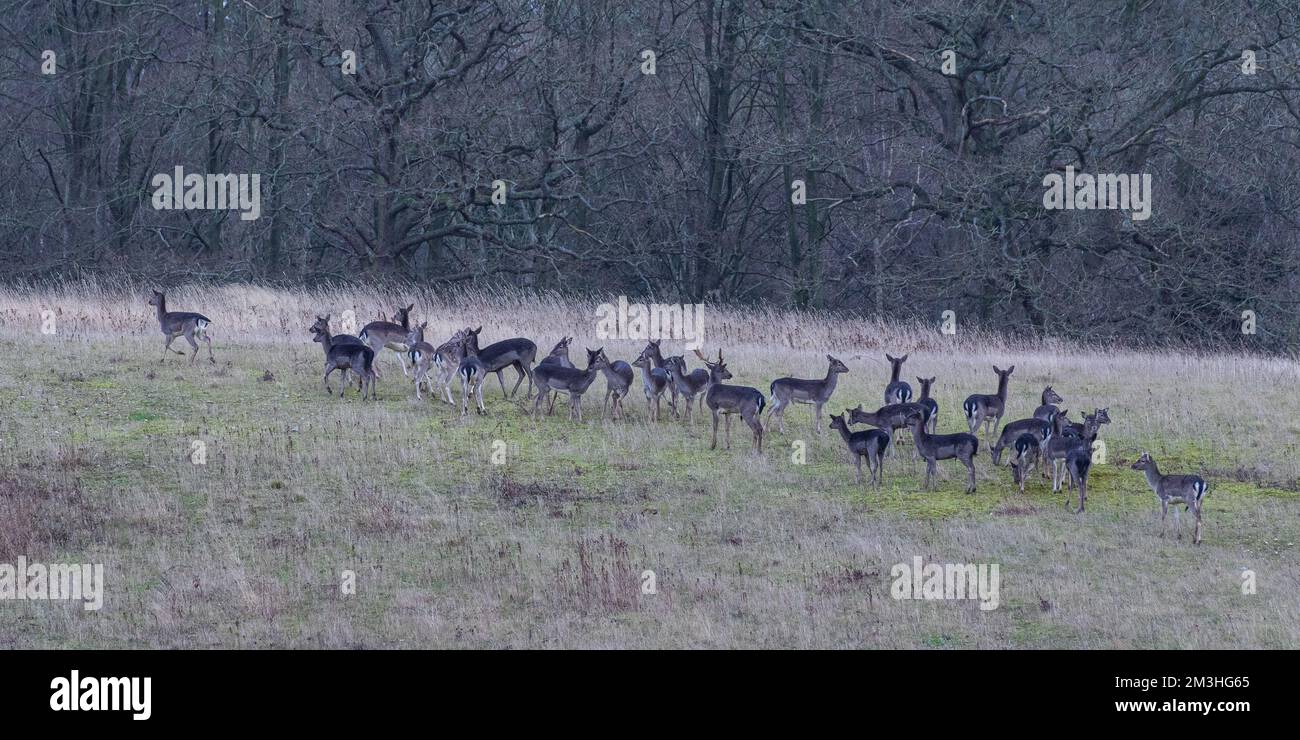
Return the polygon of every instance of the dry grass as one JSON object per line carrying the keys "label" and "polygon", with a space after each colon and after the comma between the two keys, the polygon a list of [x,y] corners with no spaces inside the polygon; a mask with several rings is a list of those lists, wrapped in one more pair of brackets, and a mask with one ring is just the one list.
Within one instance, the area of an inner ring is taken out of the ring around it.
{"label": "dry grass", "polygon": [[[956,431],[961,398],[994,389],[990,364],[1013,365],[1011,417],[1027,416],[1044,384],[1054,384],[1072,410],[1109,405],[1108,464],[1096,469],[1087,516],[1074,516],[1036,480],[1025,498],[983,457],[977,494],[965,497],[957,470],[946,467],[939,491],[922,493],[908,447],[886,466],[886,487],[878,493],[855,487],[837,436],[809,433],[807,407],[798,407],[757,458],[740,426],[731,451],[708,452],[708,424],[648,423],[639,397],[629,401],[626,423],[598,420],[603,381],[594,385],[581,426],[557,415],[536,423],[489,385],[489,417],[464,420],[441,402],[414,403],[390,353],[378,404],[324,397],[319,385],[321,354],[306,330],[315,314],[353,310],[361,323],[411,301],[433,337],[482,323],[487,341],[523,334],[545,349],[565,333],[594,347],[594,306],[553,297],[410,294],[348,288],[285,291],[243,286],[187,287],[169,293],[170,307],[211,316],[218,364],[157,363],[162,343],[141,286],[80,284],[0,291],[0,345],[21,363],[0,368],[0,540],[4,551],[37,558],[104,563],[108,581],[103,612],[32,602],[0,605],[17,618],[0,621],[0,644],[9,647],[236,646],[383,647],[1288,647],[1300,638],[1295,541],[1300,537],[1298,364],[1290,359],[1075,348],[1052,340],[1027,342],[970,332],[945,337],[932,328],[768,311],[706,310],[706,347],[723,346],[737,381],[764,388],[780,374],[821,375],[826,351],[848,363],[833,408],[878,402],[888,368],[882,352],[911,352],[907,375],[937,375],[941,431]],[[889,597],[890,567],[919,555],[930,561],[1000,563],[1003,606],[983,613],[971,602],[898,602]],[[1126,464],[1146,448],[1167,468],[1202,473],[1211,481],[1204,546],[1158,535],[1155,499]],[[631,360],[641,342],[604,342],[610,356]],[[41,335],[41,309],[56,310],[57,334]],[[1257,573],[1258,594],[1241,595],[1241,570]],[[189,463],[192,439],[206,442],[207,465]],[[357,594],[339,593],[343,570],[356,572]],[[807,464],[791,462],[794,440],[808,442]],[[641,593],[643,570],[654,570],[658,593]],[[497,440],[507,445],[504,466],[489,463]]]}

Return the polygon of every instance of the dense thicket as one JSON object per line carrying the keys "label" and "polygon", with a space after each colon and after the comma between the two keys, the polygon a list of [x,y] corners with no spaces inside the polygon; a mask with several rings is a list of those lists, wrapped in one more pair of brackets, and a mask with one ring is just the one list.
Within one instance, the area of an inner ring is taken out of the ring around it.
{"label": "dense thicket", "polygon": [[[442,2],[347,0],[31,0],[0,12],[0,265],[11,279],[94,271],[127,271],[169,282],[188,276],[294,282],[378,277],[652,296],[662,301],[749,301],[929,319],[953,309],[959,320],[1030,331],[1152,338],[1289,350],[1299,338],[1300,10],[1286,0],[1095,0],[513,0]],[[1087,173],[1150,173],[1154,189],[1152,216],[1137,222],[1121,212],[1046,210],[1043,177],[1068,166]],[[178,166],[197,173],[259,173],[262,217],[243,222],[234,211],[156,210],[151,179]],[[1257,314],[1257,335],[1242,334],[1242,312]],[[56,74],[41,74],[45,49],[56,53]],[[506,183],[506,203],[493,202],[494,180]],[[349,51],[356,53],[355,75],[342,70]]]}

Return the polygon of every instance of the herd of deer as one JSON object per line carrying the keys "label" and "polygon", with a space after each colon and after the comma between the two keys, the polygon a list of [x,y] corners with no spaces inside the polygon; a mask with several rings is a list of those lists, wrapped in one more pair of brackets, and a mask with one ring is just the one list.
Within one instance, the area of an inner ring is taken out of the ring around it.
{"label": "herd of deer", "polygon": [[[339,397],[346,391],[348,372],[354,374],[361,397],[375,398],[375,381],[381,376],[375,357],[385,347],[395,353],[419,400],[422,388],[456,406],[451,390],[454,377],[461,380],[461,416],[467,415],[472,397],[478,414],[486,414],[482,386],[488,374],[496,373],[504,397],[513,397],[526,377],[534,419],[549,396],[549,415],[560,392],[570,396],[570,417],[582,421],[581,401],[599,373],[606,379],[605,411],[617,419],[639,368],[650,420],[658,421],[664,395],[674,413],[689,422],[698,398],[700,412],[707,405],[713,420],[710,449],[716,449],[719,417],[724,418],[726,447],[730,448],[731,416],[737,415],[752,429],[754,450],[761,452],[764,433],[762,415],[769,401],[757,388],[723,383],[731,378],[720,349],[715,361],[694,350],[706,368],[688,371],[683,355],[663,357],[659,340],[650,341],[633,363],[609,360],[603,349],[587,350],[586,369],[579,369],[569,360],[570,337],[565,337],[534,367],[537,345],[526,338],[511,338],[479,348],[479,329],[464,328],[436,347],[425,341],[426,322],[413,327],[410,317],[414,304],[396,310],[394,321],[383,319],[366,324],[358,335],[330,334],[329,316],[319,317],[309,330],[325,351],[324,387],[331,394],[330,375],[338,370],[343,377]],[[854,462],[857,483],[862,483],[862,462],[867,462],[870,483],[882,485],[884,456],[893,453],[899,429],[910,430],[915,456],[926,460],[925,488],[929,490],[939,460],[956,459],[968,469],[967,493],[976,491],[975,461],[981,440],[976,435],[982,425],[986,439],[997,435],[990,452],[994,466],[1000,465],[1003,452],[1009,450],[1012,479],[1023,495],[1031,469],[1038,468],[1046,479],[1046,463],[1052,463],[1052,492],[1078,489],[1078,512],[1084,511],[1094,447],[1102,425],[1111,423],[1107,408],[1096,409],[1077,424],[1056,406],[1064,399],[1048,385],[1031,417],[1002,425],[1013,368],[992,367],[998,378],[996,393],[969,395],[961,406],[969,432],[935,434],[939,405],[929,394],[936,377],[918,378],[921,396],[914,401],[911,385],[899,377],[907,356],[888,356],[892,373],[883,395],[884,405],[869,413],[860,405],[831,418],[830,428],[840,433]],[[836,388],[838,375],[849,372],[846,364],[827,354],[828,368],[823,379],[781,378],[771,382],[769,424],[776,420],[784,434],[784,412],[793,403],[812,404],[814,430],[820,431],[822,411]],[[1145,451],[1131,467],[1143,471],[1162,508],[1162,526],[1171,505],[1181,505],[1195,515],[1194,543],[1200,544],[1206,482],[1197,475],[1164,475]],[[208,318],[195,312],[168,312],[163,293],[155,291],[148,304],[155,307],[165,341],[163,359],[177,337],[184,336],[198,357],[198,339],[207,343],[209,360],[213,362]],[[502,371],[513,366],[519,377],[507,394]],[[850,424],[869,424],[873,429],[852,432]]]}

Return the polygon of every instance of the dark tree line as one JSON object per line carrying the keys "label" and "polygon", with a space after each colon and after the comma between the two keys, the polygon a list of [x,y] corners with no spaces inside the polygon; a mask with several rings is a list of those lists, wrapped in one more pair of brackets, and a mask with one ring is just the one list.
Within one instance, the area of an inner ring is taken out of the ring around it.
{"label": "dark tree line", "polygon": [[[0,165],[0,258],[10,280],[120,271],[171,281],[190,277],[290,282],[387,278],[651,296],[664,301],[761,302],[935,320],[944,309],[992,328],[1292,350],[1299,338],[1300,8],[1284,0],[878,0],[387,0],[10,0],[0,18]],[[1151,219],[1135,221],[1122,212],[1045,210],[1043,177],[1068,166],[1087,173],[1151,173],[1154,189]],[[235,211],[153,209],[151,178],[179,165],[194,173],[260,173],[262,217],[244,222]],[[1257,314],[1257,335],[1240,332],[1246,310]],[[46,49],[55,52],[56,73],[42,75]]]}

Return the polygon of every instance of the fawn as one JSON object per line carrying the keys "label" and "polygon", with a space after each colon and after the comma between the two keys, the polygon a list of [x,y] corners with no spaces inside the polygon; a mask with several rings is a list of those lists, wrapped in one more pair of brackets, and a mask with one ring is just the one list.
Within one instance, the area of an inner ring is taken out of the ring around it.
{"label": "fawn", "polygon": [[851,432],[845,422],[845,416],[831,414],[830,428],[839,432],[854,459],[855,467],[855,483],[862,483],[862,460],[867,459],[869,475],[872,483],[878,487],[883,483],[883,457],[891,442],[890,434],[880,429]]}
{"label": "fawn", "polygon": [[[164,351],[160,362],[164,361],[171,344],[177,336],[183,336],[193,349],[190,361],[192,365],[199,352],[196,339],[202,339],[207,346],[210,362],[216,364],[212,353],[211,338],[208,329],[211,322],[205,315],[192,312],[170,312],[166,309],[165,294],[154,289],[148,305],[156,307],[156,313],[160,328],[165,337]],[[182,355],[181,351],[170,350]]]}
{"label": "fawn", "polygon": [[[1194,544],[1199,545],[1201,541],[1203,500],[1209,486],[1200,476],[1184,474],[1161,475],[1155,460],[1145,451],[1130,468],[1143,471],[1147,482],[1159,499],[1162,513],[1161,522],[1163,535],[1169,506],[1181,504],[1195,514],[1195,525]],[[1179,525],[1179,510],[1175,508],[1176,527]],[[1181,540],[1181,527],[1178,536]]]}
{"label": "fawn", "polygon": [[827,354],[826,358],[829,364],[825,379],[803,379],[791,377],[781,378],[773,381],[770,386],[772,400],[769,421],[773,418],[778,418],[780,422],[780,431],[784,434],[784,411],[792,403],[808,403],[814,405],[813,430],[819,434],[823,405],[829,400],[836,387],[838,374],[847,373],[848,369],[841,361]]}

